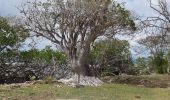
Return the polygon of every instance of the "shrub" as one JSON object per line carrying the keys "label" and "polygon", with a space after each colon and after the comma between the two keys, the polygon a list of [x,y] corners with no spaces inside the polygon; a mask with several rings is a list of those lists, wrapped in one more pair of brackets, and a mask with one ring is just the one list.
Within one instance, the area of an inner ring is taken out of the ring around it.
{"label": "shrub", "polygon": [[[94,69],[92,69],[96,72],[93,72],[99,76],[116,75],[123,73],[133,74],[131,73],[136,70],[132,70],[134,69],[129,67],[133,67],[133,65],[130,51],[129,50],[129,43],[127,41],[121,40],[112,39],[110,40],[105,40],[96,42],[93,48],[90,53],[89,58],[90,58],[89,61],[91,65]],[[129,71],[130,69],[131,71]]]}

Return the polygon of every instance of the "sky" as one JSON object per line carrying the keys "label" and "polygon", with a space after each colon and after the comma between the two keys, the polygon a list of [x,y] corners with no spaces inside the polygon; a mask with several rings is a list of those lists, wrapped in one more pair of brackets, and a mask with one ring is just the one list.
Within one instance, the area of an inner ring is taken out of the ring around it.
{"label": "sky", "polygon": [[14,15],[18,15],[19,13],[18,9],[16,8],[19,7],[19,5],[23,2],[27,0],[0,0],[0,15],[6,16],[10,15],[10,16]]}
{"label": "sky", "polygon": [[[136,15],[141,17],[142,18],[149,16],[153,16],[156,15],[156,11],[155,13],[149,6],[148,0],[116,0],[121,3],[122,2],[126,2],[124,3],[125,7],[126,8],[131,11]],[[16,8],[18,7],[23,3],[27,1],[28,0],[0,0],[0,16],[13,16],[18,15],[20,14],[18,9]],[[50,41],[42,39],[38,39],[39,41],[37,42],[39,42],[37,46],[37,47],[41,49],[44,48],[45,45],[49,45],[50,43]],[[134,41],[138,38],[134,38],[136,39],[130,40],[131,47],[136,46],[136,41]],[[156,4],[156,1],[158,0],[152,0],[153,3]],[[32,40],[27,40],[27,44],[28,43]],[[170,0],[166,0],[169,2],[170,4]],[[139,37],[143,37],[141,36],[136,36]],[[134,53],[132,49],[133,54]]]}
{"label": "sky", "polygon": [[[20,13],[18,9],[19,6],[20,8],[21,4],[24,4],[22,3],[27,2],[27,0],[0,0],[0,16],[16,16],[20,14]],[[42,49],[47,45],[52,45],[51,42],[47,40],[42,38],[38,38],[38,39],[36,38],[37,45],[36,43],[35,47],[41,49]],[[24,46],[23,45],[22,50],[24,50],[29,48],[31,47],[27,45],[32,44],[34,44],[32,40],[33,39],[27,39]],[[54,48],[54,45],[53,46]]]}
{"label": "sky", "polygon": [[[134,11],[138,13],[140,13],[140,15],[149,16],[147,15],[152,15],[155,13],[149,8],[148,1],[146,0],[116,0],[119,2],[126,2],[125,5],[127,9]],[[22,4],[20,3],[23,3],[27,1],[28,0],[0,0],[0,15],[6,16],[11,15],[15,15],[19,14],[19,12],[17,8],[18,7]],[[154,3],[156,0],[153,0]]]}

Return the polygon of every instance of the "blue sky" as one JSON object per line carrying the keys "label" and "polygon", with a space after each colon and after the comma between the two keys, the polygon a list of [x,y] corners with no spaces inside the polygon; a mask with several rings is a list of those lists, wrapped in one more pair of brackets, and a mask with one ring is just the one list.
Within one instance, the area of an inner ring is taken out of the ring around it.
{"label": "blue sky", "polygon": [[15,15],[19,14],[19,12],[17,8],[23,1],[27,1],[25,0],[0,0],[0,15],[6,16],[10,15],[13,16],[11,15]]}

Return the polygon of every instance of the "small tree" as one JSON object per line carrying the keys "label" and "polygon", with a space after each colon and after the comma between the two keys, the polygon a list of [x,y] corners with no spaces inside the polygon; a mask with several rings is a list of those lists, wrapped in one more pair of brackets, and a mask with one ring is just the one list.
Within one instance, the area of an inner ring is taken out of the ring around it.
{"label": "small tree", "polygon": [[[157,3],[155,5],[152,0],[148,0],[150,5],[150,8],[154,10],[157,14],[157,16],[153,16],[149,17],[144,21],[144,25],[155,28],[164,29],[162,30],[166,31],[166,33],[170,31],[170,26],[169,28],[170,20],[170,16],[169,18],[170,14],[170,11],[169,6],[167,0],[156,0]],[[164,34],[165,36],[168,34]]]}
{"label": "small tree", "polygon": [[152,47],[152,49],[153,49],[151,53],[152,53],[152,54],[157,52],[160,53],[158,52],[163,52],[167,51],[168,48],[169,50],[169,35],[170,29],[169,24],[170,26],[170,19],[169,17],[170,13],[169,15],[170,9],[169,11],[167,0],[156,0],[156,5],[155,3],[154,5],[152,0],[148,0],[151,8],[157,13],[157,17],[155,14],[155,16],[147,17],[147,19],[143,21],[142,22],[146,30],[145,33],[149,33],[149,36],[145,39],[142,40],[146,47],[147,44],[149,48],[150,46],[150,51]]}
{"label": "small tree", "polygon": [[1,17],[0,18],[0,56],[1,54],[0,59],[0,64],[8,63],[12,62],[8,60],[15,58],[13,57],[16,56],[15,50],[17,50],[22,42],[24,41],[27,36],[27,35],[24,34],[26,31],[23,30],[23,27],[15,24],[16,25],[12,25],[7,18]]}
{"label": "small tree", "polygon": [[[19,69],[18,66],[15,67],[12,65],[18,61],[18,53],[17,51],[21,43],[25,40],[26,36],[26,35],[22,34],[26,32],[27,31],[22,30],[23,28],[24,27],[14,24],[16,25],[11,25],[13,24],[9,22],[8,18],[0,17],[0,83],[4,83],[10,76],[15,77],[16,74],[18,69]],[[14,78],[13,80],[15,80]]]}
{"label": "small tree", "polygon": [[150,72],[150,61],[149,60],[151,59],[148,58],[140,57],[136,59],[135,62],[135,67],[139,70],[139,74],[149,74]]}
{"label": "small tree", "polygon": [[99,75],[99,76],[112,75],[117,75],[123,73],[127,73],[128,75],[133,65],[132,63],[130,50],[129,49],[130,47],[128,41],[123,40],[111,39],[109,40],[101,40],[95,43],[90,53],[89,61],[91,66],[94,68],[95,73]]}
{"label": "small tree", "polygon": [[153,64],[149,67],[152,69],[156,69],[153,71],[157,71],[155,72],[162,74],[167,73],[168,63],[167,59],[165,57],[165,53],[167,52],[167,48],[168,48],[166,44],[165,45],[165,41],[161,38],[163,37],[159,35],[154,36],[153,35],[149,36],[145,38],[140,40],[139,43],[146,47],[149,50],[152,57],[150,58],[152,58],[151,61],[152,59],[151,64]]}
{"label": "small tree", "polygon": [[70,61],[70,64],[74,72],[80,75],[88,76],[91,75],[89,67],[88,59],[88,55],[90,51],[90,47],[97,38],[102,37],[112,37],[117,34],[122,33],[130,33],[127,31],[132,31],[136,30],[135,24],[130,14],[130,12],[114,1],[108,0],[102,1],[104,0],[48,0],[44,2],[37,2],[37,0],[34,2],[29,2],[22,7],[21,10],[25,23],[25,28],[32,32],[36,33],[37,36],[41,36],[60,46],[68,56]]}
{"label": "small tree", "polygon": [[158,53],[160,54],[155,55],[155,56],[152,62],[154,66],[156,69],[157,73],[162,74],[166,74],[167,73],[168,63],[167,58],[166,60],[165,56],[163,52]]}
{"label": "small tree", "polygon": [[16,33],[13,28],[14,27],[11,27],[6,19],[2,17],[0,17],[0,52],[1,52],[8,48],[11,49],[9,48],[15,46],[18,41],[18,38]]}

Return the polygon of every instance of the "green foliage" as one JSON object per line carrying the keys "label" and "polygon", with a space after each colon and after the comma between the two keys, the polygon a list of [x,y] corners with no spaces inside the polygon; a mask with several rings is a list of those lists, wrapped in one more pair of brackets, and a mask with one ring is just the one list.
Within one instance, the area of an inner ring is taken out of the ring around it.
{"label": "green foliage", "polygon": [[32,49],[28,51],[21,51],[20,54],[20,59],[24,61],[28,61],[27,62],[31,61],[35,59],[35,56],[36,58],[39,53],[37,49],[32,50]]}
{"label": "green foliage", "polygon": [[130,27],[128,28],[130,28],[134,31],[138,30],[137,29],[135,22],[131,19],[133,18],[130,18],[131,13],[129,13],[131,12],[127,10],[123,7],[121,6],[123,5],[117,4],[117,12],[121,13],[120,14],[120,16],[117,20],[122,23],[125,22],[124,25],[125,27],[126,25]]}
{"label": "green foliage", "polygon": [[65,53],[57,51],[56,51],[52,49],[48,46],[46,46],[46,48],[41,51],[39,55],[39,58],[44,59],[48,61],[49,61],[54,58],[54,60],[57,60],[59,64],[60,63],[66,63],[67,61],[67,55],[66,57]]}
{"label": "green foliage", "polygon": [[90,57],[89,61],[91,65],[100,66],[100,69],[97,69],[101,71],[102,72],[98,72],[101,74],[106,75],[113,75],[121,73],[125,73],[129,71],[130,70],[129,68],[133,66],[131,58],[131,54],[129,50],[129,43],[127,41],[112,39],[114,40],[105,40],[97,42],[96,42],[94,47],[91,51],[90,53]]}
{"label": "green foliage", "polygon": [[48,46],[46,48],[42,50],[32,49],[28,51],[26,51],[20,52],[20,54],[21,60],[29,62],[36,61],[41,61],[43,62],[41,63],[46,62],[46,64],[49,64],[53,61],[51,60],[57,61],[58,65],[59,63],[63,63],[62,64],[67,62],[67,57],[64,53],[56,51],[52,49]]}
{"label": "green foliage", "polygon": [[5,63],[9,63],[14,62],[18,60],[17,57],[18,59],[18,52],[15,50],[11,50],[7,52],[0,52],[0,67],[2,63],[2,65]]}
{"label": "green foliage", "polygon": [[149,68],[150,61],[149,58],[140,57],[135,60],[135,64],[136,70],[137,68],[140,72],[140,74],[149,74],[150,73]]}
{"label": "green foliage", "polygon": [[159,53],[155,54],[154,55],[147,58],[142,58],[144,57],[140,58],[139,56],[138,60],[137,58],[135,62],[136,68],[140,70],[140,74],[144,74],[155,73],[162,74],[166,74],[168,70],[167,71],[168,67],[168,61],[167,56],[169,55],[167,55],[163,52],[157,52]]}
{"label": "green foliage", "polygon": [[94,47],[91,51],[91,55],[90,55],[92,59],[93,60],[104,57],[104,56],[107,57],[113,57],[111,58],[117,57],[121,57],[119,58],[124,57],[130,55],[129,46],[128,42],[127,41],[115,40],[105,40],[97,42],[96,42]]}
{"label": "green foliage", "polygon": [[152,62],[157,71],[157,73],[162,74],[168,73],[167,72],[168,62],[166,58],[163,56],[165,56],[163,52],[160,52],[156,55],[155,56]]}
{"label": "green foliage", "polygon": [[15,30],[14,29],[14,28],[9,25],[7,20],[5,18],[1,17],[0,18],[0,52],[9,46],[11,47],[15,45],[17,42],[18,41],[18,37]]}
{"label": "green foliage", "polygon": [[[1,52],[0,69],[0,83],[5,83],[22,82],[32,80],[42,79],[46,76],[50,76],[54,78],[59,77],[63,77],[63,75],[67,74],[66,70],[69,69],[66,67],[67,63],[67,57],[64,53],[54,50],[49,47],[44,48],[46,49],[41,50],[33,49],[26,51],[16,51],[12,50],[7,52]],[[17,79],[14,79],[15,78]]]}
{"label": "green foliage", "polygon": [[149,66],[148,65],[147,63],[148,63],[146,58],[142,57],[138,57],[140,58],[137,58],[135,63],[140,67],[141,67],[145,68]]}
{"label": "green foliage", "polygon": [[147,58],[140,57],[137,59],[136,59],[135,63],[136,67],[140,72],[140,74],[147,74],[152,73],[165,74],[167,73],[168,63],[167,57],[166,56],[164,52],[160,52],[156,54]]}
{"label": "green foliage", "polygon": [[29,77],[31,81],[37,80],[36,79],[36,77],[35,76],[31,76]]}
{"label": "green foliage", "polygon": [[23,33],[27,31],[24,31],[23,27],[18,25],[15,25],[15,23],[12,24],[14,24],[13,26],[9,24],[8,20],[6,18],[2,17],[0,17],[0,68],[2,64],[2,66],[6,66],[3,64],[7,63],[16,62],[18,58],[19,55],[17,51],[20,46],[20,44],[22,44],[27,37],[27,35],[23,35],[25,34]]}

